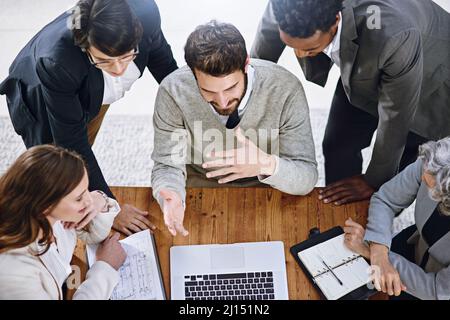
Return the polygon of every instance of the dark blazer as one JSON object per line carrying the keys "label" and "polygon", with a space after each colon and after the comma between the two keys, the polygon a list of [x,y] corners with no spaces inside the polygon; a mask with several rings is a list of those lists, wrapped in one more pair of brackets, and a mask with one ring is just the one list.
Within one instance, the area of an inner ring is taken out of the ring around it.
{"label": "dark blazer", "polygon": [[[6,94],[8,108],[15,131],[22,137],[27,148],[39,144],[53,143],[75,151],[83,156],[87,164],[90,180],[90,190],[100,189],[112,196],[88,141],[87,132],[87,123],[99,113],[104,91],[104,81],[102,71],[90,64],[87,54],[74,44],[72,33],[67,26],[68,13],[64,13],[48,24],[23,48],[10,67],[8,77],[0,86],[0,94]],[[157,6],[153,0],[128,0],[130,6],[141,22],[144,30],[142,39],[139,45],[140,53],[134,61],[142,74],[146,66],[159,84],[166,75],[178,68],[171,50],[162,32],[160,15]]]}
{"label": "dark blazer", "polygon": [[[367,181],[376,188],[396,174],[409,130],[428,139],[438,140],[450,134],[450,14],[430,0],[410,0],[406,1],[390,0],[345,0],[342,12],[342,28],[340,42],[340,69],[343,86],[350,102],[355,106],[378,118],[377,135],[372,157],[366,173]],[[278,25],[269,4],[259,26],[257,35],[251,53],[252,57],[277,61],[286,46],[280,41]],[[298,59],[307,80],[322,86],[326,84],[329,72],[332,65],[331,60],[323,52],[317,56]],[[380,11],[381,29],[368,28],[368,21],[372,14],[369,6],[377,6]]]}

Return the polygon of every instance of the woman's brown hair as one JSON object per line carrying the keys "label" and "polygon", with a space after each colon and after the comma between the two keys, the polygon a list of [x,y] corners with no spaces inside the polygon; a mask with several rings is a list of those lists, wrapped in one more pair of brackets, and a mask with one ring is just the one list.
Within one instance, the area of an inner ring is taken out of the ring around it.
{"label": "woman's brown hair", "polygon": [[52,227],[46,217],[45,211],[51,211],[64,197],[75,189],[81,181],[85,173],[85,165],[81,157],[75,153],[54,145],[41,145],[29,149],[20,156],[0,179],[0,253],[13,249],[21,248],[35,242],[40,234],[39,245],[45,246],[44,250],[37,254],[42,255],[49,249],[53,236]]}

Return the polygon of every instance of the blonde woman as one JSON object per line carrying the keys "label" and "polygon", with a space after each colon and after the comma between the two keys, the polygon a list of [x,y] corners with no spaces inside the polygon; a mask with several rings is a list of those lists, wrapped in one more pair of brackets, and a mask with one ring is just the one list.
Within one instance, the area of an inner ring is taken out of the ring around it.
{"label": "blonde woman", "polygon": [[[350,248],[366,257],[379,272],[375,279],[375,287],[379,290],[392,295],[409,298],[450,300],[450,294],[450,136],[436,142],[428,142],[419,147],[419,159],[391,180],[383,185],[378,192],[373,195],[370,202],[368,223],[365,231],[359,224],[349,220],[345,223],[346,243]],[[410,206],[415,200],[415,224],[405,229],[392,239],[392,225],[394,217],[404,209]]]}
{"label": "blonde woman", "polygon": [[0,179],[0,299],[63,299],[62,287],[72,271],[70,264],[76,243],[77,237],[88,243],[102,243],[97,252],[97,261],[88,272],[85,280],[74,294],[74,299],[108,299],[118,282],[118,269],[127,257],[118,240],[118,234],[108,237],[114,219],[120,210],[116,201],[109,198],[101,191],[88,192],[88,177],[84,163],[80,156],[61,148],[49,145],[44,145],[31,148],[19,157],[11,167]]}

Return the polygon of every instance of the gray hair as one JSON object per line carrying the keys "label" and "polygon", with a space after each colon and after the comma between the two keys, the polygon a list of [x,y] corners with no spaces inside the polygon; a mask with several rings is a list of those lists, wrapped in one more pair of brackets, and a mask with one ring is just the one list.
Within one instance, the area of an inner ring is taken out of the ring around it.
{"label": "gray hair", "polygon": [[419,147],[419,156],[423,161],[424,171],[434,177],[436,182],[434,188],[430,189],[430,197],[434,200],[440,202],[439,207],[441,213],[450,216],[450,136],[449,136],[438,141],[431,141],[424,144]]}

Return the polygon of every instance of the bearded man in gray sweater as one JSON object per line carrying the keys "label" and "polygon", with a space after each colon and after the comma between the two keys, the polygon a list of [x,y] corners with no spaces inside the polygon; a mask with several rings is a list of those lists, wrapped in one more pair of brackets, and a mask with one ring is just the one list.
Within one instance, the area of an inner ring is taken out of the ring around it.
{"label": "bearded man in gray sweater", "polygon": [[271,62],[249,58],[243,37],[233,25],[212,21],[198,27],[188,38],[185,48],[186,66],[167,76],[161,84],[157,95],[153,120],[155,133],[154,138],[152,181],[153,195],[163,211],[165,223],[172,235],[189,233],[183,225],[185,207],[186,185],[192,187],[229,187],[270,186],[288,194],[301,195],[308,194],[316,184],[318,176],[314,144],[311,130],[308,105],[302,85],[295,76],[283,68]]}

